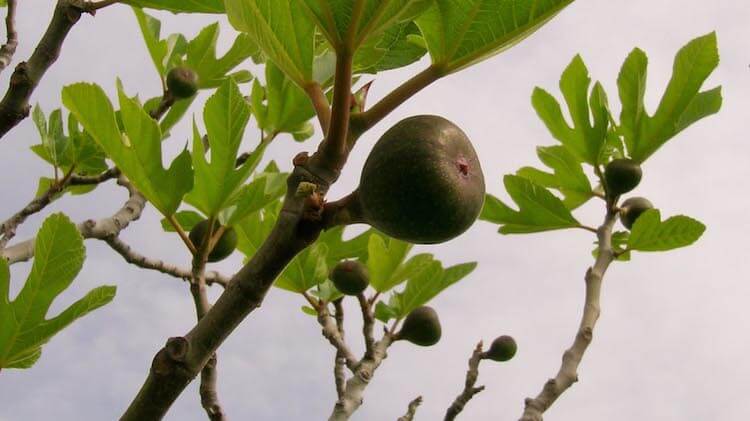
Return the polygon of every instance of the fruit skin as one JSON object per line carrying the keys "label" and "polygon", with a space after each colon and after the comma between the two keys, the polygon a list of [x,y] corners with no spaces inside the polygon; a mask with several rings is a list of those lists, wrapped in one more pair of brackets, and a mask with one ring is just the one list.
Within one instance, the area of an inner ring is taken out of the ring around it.
{"label": "fruit skin", "polygon": [[620,206],[619,218],[621,222],[627,229],[631,229],[638,217],[646,211],[654,207],[652,203],[648,199],[641,197],[633,197],[624,201]]}
{"label": "fruit skin", "polygon": [[331,272],[329,277],[339,291],[346,295],[357,295],[365,290],[369,284],[369,273],[365,265],[358,261],[353,260],[343,261],[338,263]]}
{"label": "fruit skin", "polygon": [[[230,227],[226,229],[209,254],[207,260],[209,262],[216,262],[224,259],[233,253],[237,244],[237,235],[234,229]],[[194,226],[190,232],[189,237],[192,243],[198,248],[203,244],[204,239],[209,229],[208,220],[203,220]],[[220,225],[215,224],[214,233],[220,228]]]}
{"label": "fruit skin", "polygon": [[621,159],[613,159],[605,168],[605,181],[607,189],[607,193],[611,196],[618,196],[633,190],[639,183],[642,177],[642,169],[638,163],[630,159]]}
{"label": "fruit skin", "polygon": [[484,202],[485,186],[483,174],[475,151],[466,135],[456,125],[444,118],[432,115],[419,115],[404,119],[393,126],[379,139],[369,155],[363,168],[358,192],[364,220],[377,229],[393,237],[410,242],[426,244],[439,243],[452,239],[467,230],[477,218]]}
{"label": "fruit skin", "polygon": [[495,339],[488,350],[484,354],[484,358],[499,362],[507,361],[513,358],[517,351],[517,344],[512,336],[504,335]]}
{"label": "fruit skin", "polygon": [[423,306],[415,309],[407,316],[400,331],[397,335],[397,339],[403,339],[421,346],[430,346],[435,344],[440,340],[442,331],[439,319],[437,313],[432,307],[427,306]]}
{"label": "fruit skin", "polygon": [[168,91],[172,96],[178,99],[182,99],[191,97],[198,91],[198,76],[191,68],[180,66],[172,69],[168,72],[166,80]]}

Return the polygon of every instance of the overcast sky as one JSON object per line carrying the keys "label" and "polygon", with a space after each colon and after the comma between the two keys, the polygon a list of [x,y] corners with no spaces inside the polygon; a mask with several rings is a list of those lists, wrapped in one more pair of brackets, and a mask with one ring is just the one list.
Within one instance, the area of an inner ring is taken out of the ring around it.
{"label": "overcast sky", "polygon": [[[576,53],[581,53],[594,79],[602,81],[612,103],[616,103],[616,74],[626,54],[637,45],[650,56],[646,101],[652,112],[670,75],[674,53],[690,39],[716,29],[722,62],[706,86],[723,85],[723,111],[685,130],[645,164],[639,194],[650,198],[665,216],[683,213],[703,221],[709,228],[696,246],[662,254],[635,254],[631,262],[613,264],[604,282],[601,318],[579,372],[580,380],[547,413],[548,420],[747,420],[750,413],[746,390],[750,384],[750,271],[746,238],[750,237],[750,146],[746,135],[750,105],[750,4],[745,0],[578,0],[532,37],[501,55],[440,81],[404,105],[362,140],[330,197],[339,197],[356,186],[366,153],[384,129],[408,115],[431,113],[446,116],[464,129],[479,152],[489,192],[504,197],[501,176],[526,165],[537,165],[534,147],[555,143],[530,106],[530,93],[537,84],[558,95],[558,75]],[[583,231],[565,231],[525,236],[500,236],[493,225],[479,222],[462,237],[442,245],[414,248],[434,253],[449,264],[477,260],[479,269],[432,302],[443,322],[443,340],[431,349],[396,343],[366,392],[364,404],[352,420],[395,420],[417,394],[425,396],[417,420],[438,420],[462,386],[468,356],[477,341],[511,333],[519,343],[518,356],[507,364],[482,363],[479,383],[488,387],[467,406],[462,419],[480,421],[518,419],[525,397],[538,393],[546,379],[556,374],[563,350],[572,342],[580,317],[585,269],[591,264],[592,235]],[[78,280],[52,307],[56,312],[95,286],[106,283],[119,286],[114,302],[65,330],[45,347],[41,360],[29,371],[9,370],[0,373],[0,420],[116,420],[142,384],[153,356],[168,337],[183,334],[194,324],[194,307],[184,282],[129,266],[104,244],[87,240],[88,258]],[[302,298],[274,288],[263,303],[230,337],[219,352],[219,397],[230,420],[326,420],[336,399],[331,373],[333,354],[314,319],[301,313]],[[160,86],[130,9],[115,5],[80,20],[67,39],[61,59],[50,70],[33,96],[47,111],[60,106],[60,87],[80,80],[95,81],[113,93],[116,76],[122,79],[127,91],[147,98],[159,94]],[[31,199],[39,176],[49,175],[51,170],[28,150],[39,138],[28,118],[0,142],[0,220],[17,211]],[[153,207],[123,237],[143,253],[187,266],[190,258],[173,235],[162,233]],[[76,220],[108,216],[124,202],[124,192],[109,185],[84,198],[64,198],[48,210],[65,212]],[[27,58],[51,16],[52,2],[30,1],[19,5],[19,58]],[[195,383],[177,401],[166,420],[204,420]],[[161,15],[166,31],[193,34],[218,17]],[[423,63],[378,76],[370,97],[378,98],[427,64]],[[301,145],[281,137],[267,154],[288,169],[296,152],[315,149],[312,141]],[[167,144],[172,152],[183,146],[189,134],[186,120]],[[599,203],[576,214],[591,226],[601,221]],[[13,265],[12,291],[18,291],[31,265]],[[34,234],[45,214],[32,217],[19,231],[20,240]],[[240,267],[241,257],[237,255],[215,266],[229,275]],[[223,48],[235,35],[223,20]],[[350,319],[347,330],[358,332],[359,318]],[[258,137],[254,127],[247,132],[248,146]],[[7,86],[8,69],[0,77],[0,86]]]}

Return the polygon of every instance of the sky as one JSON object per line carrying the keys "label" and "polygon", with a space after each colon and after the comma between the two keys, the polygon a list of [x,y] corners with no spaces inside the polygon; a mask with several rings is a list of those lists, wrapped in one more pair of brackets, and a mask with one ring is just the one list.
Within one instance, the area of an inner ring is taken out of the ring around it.
{"label": "sky", "polygon": [[[593,78],[601,81],[612,103],[616,103],[616,75],[627,53],[637,45],[649,55],[647,107],[653,111],[669,78],[675,52],[691,38],[716,30],[722,62],[705,86],[723,85],[723,110],[680,133],[644,165],[644,178],[636,193],[649,198],[665,215],[686,214],[703,221],[709,228],[696,245],[668,253],[634,254],[631,263],[613,263],[604,280],[601,317],[579,372],[579,379],[546,414],[547,420],[746,420],[750,410],[746,392],[750,376],[750,306],[750,267],[747,252],[750,170],[746,129],[750,98],[750,3],[740,0],[578,0],[528,39],[499,56],[439,81],[406,103],[362,138],[329,198],[341,197],[356,187],[366,154],[383,131],[399,120],[414,114],[440,114],[464,128],[479,153],[489,192],[504,198],[501,177],[527,165],[538,165],[534,147],[555,143],[530,106],[530,93],[538,85],[559,96],[557,78],[575,54],[581,54]],[[518,356],[508,363],[482,362],[479,382],[487,387],[469,403],[461,419],[478,421],[519,419],[525,397],[536,395],[546,380],[557,372],[562,354],[575,336],[583,300],[583,274],[591,263],[592,235],[580,229],[523,236],[500,236],[492,224],[477,222],[465,235],[441,245],[415,247],[414,252],[431,252],[448,264],[477,260],[479,268],[431,302],[444,325],[441,343],[428,349],[397,342],[366,391],[364,403],[352,420],[394,420],[404,413],[408,402],[418,395],[425,396],[416,419],[439,419],[462,388],[468,358],[476,342],[509,333],[519,344]],[[44,347],[42,358],[31,370],[4,370],[0,375],[0,420],[116,420],[142,385],[153,355],[169,337],[182,334],[194,325],[194,308],[185,282],[130,266],[104,244],[88,240],[86,265],[72,287],[61,295],[51,310],[58,311],[93,287],[106,283],[119,286],[115,301],[69,327]],[[219,397],[230,420],[326,420],[335,402],[332,372],[333,352],[314,319],[301,313],[302,297],[273,288],[260,308],[250,315],[219,350]],[[69,35],[59,61],[51,68],[32,97],[47,111],[60,106],[60,87],[79,81],[94,81],[112,93],[118,76],[128,92],[146,98],[160,94],[160,86],[130,9],[119,4],[82,18]],[[31,200],[39,177],[52,171],[28,149],[39,139],[29,118],[0,141],[0,220],[8,217]],[[82,198],[65,197],[21,226],[17,239],[32,237],[46,214],[63,211],[77,221],[111,215],[125,200],[125,192],[109,184]],[[175,236],[161,232],[157,212],[150,206],[140,220],[125,231],[122,237],[142,253],[186,266],[190,258]],[[53,12],[51,2],[21,2],[18,13],[19,48],[15,59],[27,58]],[[164,22],[163,33],[182,32],[189,36],[218,19],[222,24],[221,46],[227,48],[235,33],[219,16],[157,14]],[[204,420],[195,382],[181,395],[165,420]],[[370,93],[372,102],[427,65],[423,62],[378,76]],[[314,141],[299,144],[282,137],[270,147],[267,157],[288,169],[295,153],[314,150]],[[164,146],[172,153],[182,148],[190,132],[187,120]],[[601,207],[588,204],[575,215],[592,226],[601,221]],[[12,266],[12,291],[18,291],[31,266],[27,263]],[[229,275],[241,266],[241,258],[238,253],[214,267]],[[348,318],[347,331],[359,331],[359,317]],[[258,138],[253,126],[246,133],[247,146]],[[9,69],[0,75],[0,87],[8,86]]]}

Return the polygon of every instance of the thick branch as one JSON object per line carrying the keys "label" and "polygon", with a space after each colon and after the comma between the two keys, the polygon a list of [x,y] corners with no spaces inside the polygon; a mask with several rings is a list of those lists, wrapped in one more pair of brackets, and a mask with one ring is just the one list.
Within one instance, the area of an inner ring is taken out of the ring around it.
{"label": "thick branch", "polygon": [[464,390],[457,396],[452,404],[446,412],[444,420],[447,421],[453,421],[464,408],[467,403],[477,394],[484,390],[484,386],[475,387],[476,382],[479,374],[479,365],[483,357],[483,343],[480,341],[475,348],[469,360],[468,364],[469,368],[466,374]]}
{"label": "thick branch", "polygon": [[[79,223],[77,227],[84,239],[89,238],[104,239],[118,235],[123,230],[133,221],[139,218],[145,206],[146,202],[145,198],[123,178],[119,178],[117,183],[129,189],[129,198],[121,208],[114,214],[110,217],[97,220],[89,220]],[[31,259],[34,255],[34,238],[33,238],[3,249],[0,254],[4,257],[12,264]]]}
{"label": "thick branch", "polygon": [[416,416],[416,411],[423,401],[422,396],[419,396],[413,400],[409,403],[407,411],[405,415],[401,417],[399,417],[397,421],[413,421],[415,414]]}
{"label": "thick branch", "polygon": [[18,43],[18,35],[15,26],[15,17],[17,4],[15,0],[8,0],[7,4],[6,27],[7,41],[0,49],[0,72],[6,68],[10,63],[16,50]]}
{"label": "thick branch", "polygon": [[[598,255],[593,266],[588,269],[585,276],[586,291],[583,313],[573,344],[564,352],[560,369],[555,377],[547,381],[542,390],[535,398],[526,398],[525,403],[525,409],[520,421],[542,421],[543,414],[578,378],[577,370],[585,352],[592,340],[594,328],[600,314],[600,296],[603,277],[610,264],[614,259],[612,243],[612,231],[616,218],[616,212],[609,210],[602,225],[597,229],[598,245]],[[611,210],[614,206],[609,206]]]}

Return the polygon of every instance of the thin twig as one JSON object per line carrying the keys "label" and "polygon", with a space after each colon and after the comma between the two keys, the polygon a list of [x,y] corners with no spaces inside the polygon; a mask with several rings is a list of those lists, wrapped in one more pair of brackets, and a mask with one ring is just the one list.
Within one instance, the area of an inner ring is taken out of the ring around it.
{"label": "thin twig", "polygon": [[327,134],[331,118],[331,107],[320,84],[314,82],[305,86],[305,91],[310,99],[315,111],[324,136]]}
{"label": "thin twig", "polygon": [[[342,398],[344,394],[345,382],[345,373],[344,369],[346,364],[346,360],[341,351],[337,349],[334,364],[334,378],[338,400]],[[335,310],[335,318],[339,334],[343,340],[345,339],[344,326],[344,311],[341,298],[333,302]]]}
{"label": "thin twig", "polygon": [[175,98],[167,91],[163,95],[157,107],[150,112],[149,116],[158,122],[163,116],[172,106],[175,102]]}
{"label": "thin twig", "polygon": [[337,351],[337,354],[340,354],[339,358],[344,360],[346,367],[353,371],[357,364],[357,359],[349,348],[339,331],[335,318],[331,316],[326,305],[322,305],[317,308],[318,312],[318,316],[317,319],[322,328],[322,334]]}
{"label": "thin twig", "polygon": [[5,44],[0,47],[0,72],[6,68],[11,62],[18,45],[18,35],[15,26],[15,18],[17,5],[16,0],[8,0],[7,3],[6,28],[7,40]]}
{"label": "thin twig", "polygon": [[365,358],[371,357],[374,349],[375,340],[374,337],[373,332],[375,320],[371,304],[367,299],[363,292],[357,295],[363,318],[363,337],[366,345]]}
{"label": "thin twig", "polygon": [[413,421],[416,411],[421,404],[423,400],[422,396],[418,396],[418,397],[411,401],[408,405],[406,414],[401,417],[399,417],[397,421]]}
{"label": "thin twig", "polygon": [[483,357],[483,343],[480,341],[476,346],[469,360],[468,364],[469,368],[466,373],[464,389],[455,399],[451,406],[447,409],[444,421],[453,421],[464,408],[467,403],[477,394],[484,390],[484,386],[475,387],[479,373],[479,365]]}
{"label": "thin twig", "polygon": [[96,175],[87,175],[71,174],[69,185],[90,185],[99,184],[109,180],[118,178],[121,174],[120,170],[116,167],[108,169],[100,174]]}

